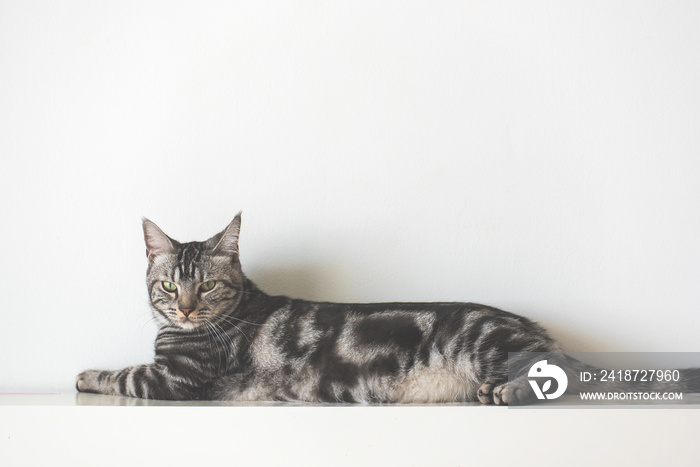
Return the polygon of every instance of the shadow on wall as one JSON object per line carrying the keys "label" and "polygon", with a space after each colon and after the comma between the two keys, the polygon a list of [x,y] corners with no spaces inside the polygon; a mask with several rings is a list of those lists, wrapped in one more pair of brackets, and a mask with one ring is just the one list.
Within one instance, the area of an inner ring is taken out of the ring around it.
{"label": "shadow on wall", "polygon": [[309,263],[305,265],[296,264],[284,267],[268,268],[254,268],[244,269],[245,275],[266,293],[272,295],[284,295],[289,297],[315,301],[337,301],[348,300],[352,294],[348,292],[348,283],[344,280],[344,275],[341,267],[328,264]]}
{"label": "shadow on wall", "polygon": [[[351,303],[360,301],[357,294],[354,294],[341,266],[331,264],[309,263],[304,265],[298,264],[275,268],[253,268],[249,271],[245,271],[247,276],[265,292],[271,295],[284,295],[294,298],[316,301],[327,301]],[[594,335],[578,333],[573,329],[541,321],[540,324],[546,328],[552,337],[560,343],[565,351],[576,352],[599,352],[603,348],[607,352],[625,351],[625,349],[613,342],[601,340]]]}
{"label": "shadow on wall", "polygon": [[551,337],[560,343],[565,352],[619,352],[630,351],[620,346],[617,342],[612,342],[598,338],[594,335],[578,333],[569,328],[565,328],[548,324],[545,322],[540,322],[541,325],[547,329]]}

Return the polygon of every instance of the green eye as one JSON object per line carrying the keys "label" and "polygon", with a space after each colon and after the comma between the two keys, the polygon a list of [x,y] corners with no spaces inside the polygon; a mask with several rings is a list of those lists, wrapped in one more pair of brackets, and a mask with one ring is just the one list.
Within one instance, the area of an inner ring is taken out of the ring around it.
{"label": "green eye", "polygon": [[165,281],[162,282],[163,289],[169,292],[173,292],[177,290],[177,286],[171,282]]}
{"label": "green eye", "polygon": [[204,293],[213,289],[216,283],[215,281],[211,280],[206,282],[205,282],[201,285],[201,289]]}

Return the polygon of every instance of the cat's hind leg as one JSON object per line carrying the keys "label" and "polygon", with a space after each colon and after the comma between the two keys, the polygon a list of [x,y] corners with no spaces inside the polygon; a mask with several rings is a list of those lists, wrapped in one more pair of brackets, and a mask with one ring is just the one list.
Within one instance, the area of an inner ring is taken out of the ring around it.
{"label": "cat's hind leg", "polygon": [[538,400],[528,380],[527,376],[521,376],[512,381],[506,382],[494,388],[492,393],[493,401],[496,405],[507,405],[511,406],[518,405],[530,405]]}
{"label": "cat's hind leg", "polygon": [[479,401],[483,404],[494,404],[494,398],[493,394],[495,389],[496,388],[502,385],[507,381],[507,377],[493,377],[487,379],[479,388],[477,391],[477,397]]}

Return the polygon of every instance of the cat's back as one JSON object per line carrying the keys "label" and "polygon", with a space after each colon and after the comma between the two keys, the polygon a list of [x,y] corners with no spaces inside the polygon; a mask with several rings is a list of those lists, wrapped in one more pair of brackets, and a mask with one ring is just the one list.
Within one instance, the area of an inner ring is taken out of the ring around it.
{"label": "cat's back", "polygon": [[320,302],[293,299],[289,299],[284,310],[290,320],[309,320],[322,327],[338,328],[350,323],[363,323],[369,333],[382,329],[387,330],[415,326],[423,330],[430,325],[442,325],[456,330],[466,324],[481,325],[510,322],[514,325],[525,326],[536,326],[534,322],[521,316],[497,308],[470,302],[392,302],[358,303]]}
{"label": "cat's back", "polygon": [[261,331],[261,344],[268,348],[274,347],[288,356],[300,357],[315,353],[324,355],[353,356],[357,359],[366,360],[366,355],[386,350],[399,351],[408,354],[413,358],[428,359],[431,352],[449,356],[461,351],[470,351],[485,343],[508,343],[516,338],[550,340],[543,328],[524,317],[492,307],[474,303],[452,302],[406,302],[350,303],[318,302],[295,299],[275,301],[281,305],[272,313]]}

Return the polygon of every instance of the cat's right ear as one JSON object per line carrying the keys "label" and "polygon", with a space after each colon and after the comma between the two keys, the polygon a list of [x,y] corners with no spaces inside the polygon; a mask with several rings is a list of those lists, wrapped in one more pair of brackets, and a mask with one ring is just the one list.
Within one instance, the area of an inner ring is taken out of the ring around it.
{"label": "cat's right ear", "polygon": [[146,254],[149,260],[152,261],[158,256],[164,254],[173,252],[175,249],[174,244],[174,240],[170,239],[155,223],[143,217],[143,225],[144,237],[146,245]]}

